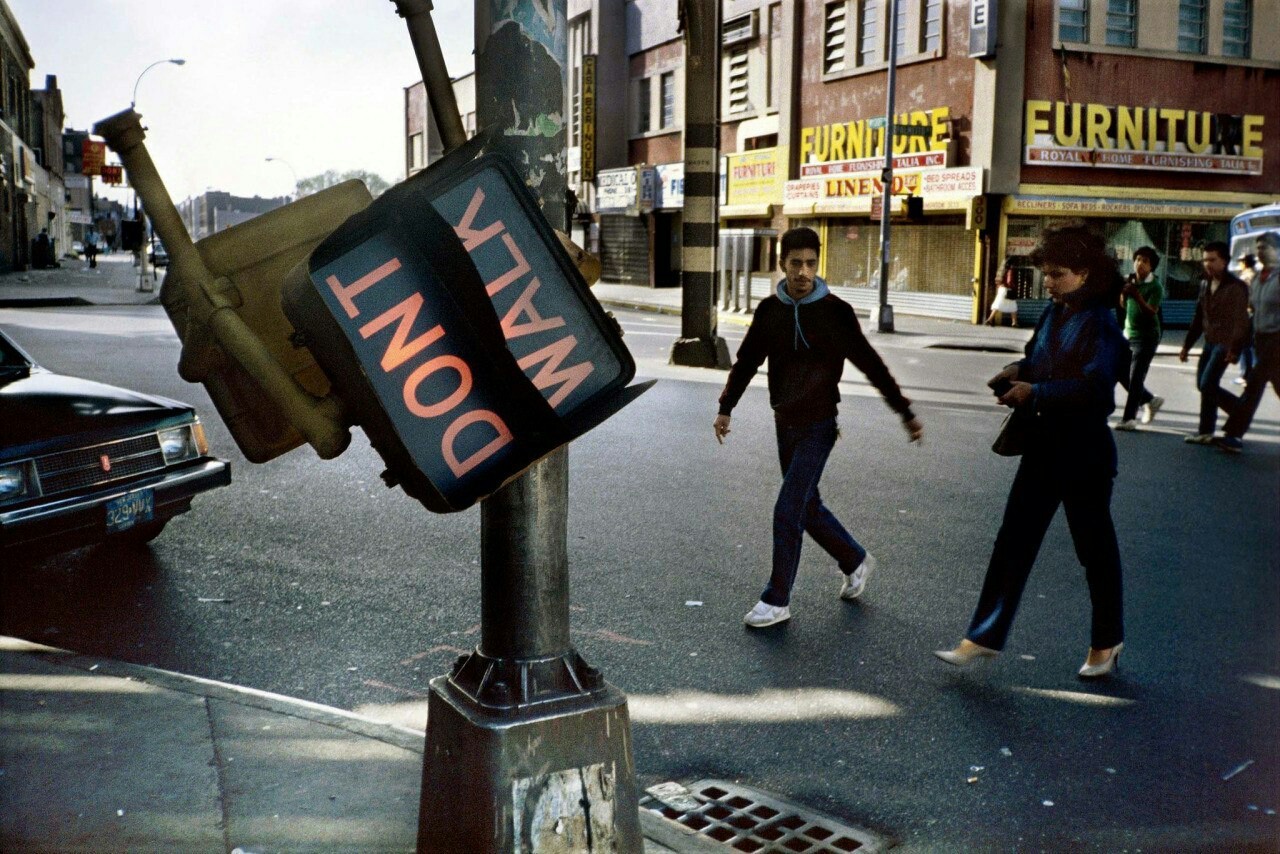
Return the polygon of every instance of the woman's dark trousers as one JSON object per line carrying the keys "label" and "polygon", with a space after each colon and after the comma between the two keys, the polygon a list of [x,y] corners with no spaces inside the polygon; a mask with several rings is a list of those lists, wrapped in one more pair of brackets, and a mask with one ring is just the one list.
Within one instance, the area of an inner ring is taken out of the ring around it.
{"label": "woman's dark trousers", "polygon": [[838,434],[836,420],[832,418],[814,424],[797,427],[777,426],[778,449],[783,481],[774,509],[772,573],[761,598],[767,605],[787,606],[799,563],[803,536],[806,532],[829,554],[835,559],[844,573],[852,573],[866,556],[866,551],[848,532],[822,502],[817,485]]}
{"label": "woman's dark trousers", "polygon": [[1107,649],[1123,641],[1122,573],[1117,541],[1110,510],[1113,479],[1105,474],[1064,477],[1072,469],[1059,463],[1052,467],[1033,457],[1024,457],[1014,480],[977,607],[966,637],[975,643],[994,650],[1003,649],[1021,597],[1044,536],[1060,504],[1064,506],[1077,557],[1084,567],[1092,604],[1091,646],[1096,649]]}

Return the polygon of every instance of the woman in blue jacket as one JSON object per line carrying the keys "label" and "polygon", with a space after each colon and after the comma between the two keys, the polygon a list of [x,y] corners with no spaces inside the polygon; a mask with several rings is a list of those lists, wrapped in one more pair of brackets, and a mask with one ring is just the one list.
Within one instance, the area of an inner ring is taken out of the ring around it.
{"label": "woman in blue jacket", "polygon": [[1060,504],[1064,506],[1076,553],[1084,567],[1093,608],[1090,649],[1078,675],[1085,679],[1105,676],[1114,669],[1124,641],[1121,563],[1110,506],[1117,465],[1116,448],[1106,420],[1114,409],[1114,387],[1127,368],[1128,348],[1113,311],[1123,282],[1102,238],[1078,222],[1046,230],[1030,259],[1041,270],[1052,301],[1025,348],[1025,358],[1008,366],[989,381],[1001,404],[1015,409],[1026,430],[1026,446],[1008,498],[977,607],[965,637],[956,648],[934,653],[951,665],[964,666],[1002,651],[1028,576],[1048,527]]}

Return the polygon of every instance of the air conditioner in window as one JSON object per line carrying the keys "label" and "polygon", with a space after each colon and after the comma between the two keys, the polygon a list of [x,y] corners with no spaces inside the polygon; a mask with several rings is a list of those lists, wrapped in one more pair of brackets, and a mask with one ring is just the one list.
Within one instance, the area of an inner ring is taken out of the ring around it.
{"label": "air conditioner in window", "polygon": [[726,46],[749,41],[758,36],[759,20],[758,10],[753,10],[749,13],[725,21],[722,25],[722,45]]}

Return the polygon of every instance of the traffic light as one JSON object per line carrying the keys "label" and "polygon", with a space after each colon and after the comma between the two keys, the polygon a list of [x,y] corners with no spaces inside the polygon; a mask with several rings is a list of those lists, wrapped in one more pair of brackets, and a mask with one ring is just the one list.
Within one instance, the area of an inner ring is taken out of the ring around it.
{"label": "traffic light", "polygon": [[912,195],[905,197],[905,210],[908,221],[915,222],[921,222],[924,218],[924,214],[923,197]]}
{"label": "traffic light", "polygon": [[341,226],[290,272],[283,291],[284,312],[333,384],[336,393],[386,462],[391,479],[437,513],[462,510],[491,493],[549,452],[602,422],[648,388],[649,383],[626,387],[636,368],[620,337],[538,209],[536,199],[501,154],[475,156],[465,145],[432,167],[388,191]]}
{"label": "traffic light", "polygon": [[130,109],[97,123],[94,129],[118,153],[157,233],[170,253],[170,265],[159,298],[183,344],[178,369],[184,380],[203,383],[241,451],[252,462],[266,462],[308,441],[323,459],[339,455],[350,441],[341,403],[330,394],[329,381],[297,338],[280,309],[280,288],[287,272],[307,257],[315,246],[352,214],[368,205],[372,196],[360,181],[348,181],[193,243],[143,143],[145,136],[138,114]]}

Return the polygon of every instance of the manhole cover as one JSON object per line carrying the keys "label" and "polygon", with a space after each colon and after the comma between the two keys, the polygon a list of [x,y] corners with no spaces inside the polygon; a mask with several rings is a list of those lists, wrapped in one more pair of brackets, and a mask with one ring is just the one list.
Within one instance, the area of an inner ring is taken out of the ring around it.
{"label": "manhole cover", "polygon": [[865,830],[848,826],[833,818],[749,787],[718,780],[703,780],[686,787],[677,797],[671,795],[670,784],[664,784],[659,798],[651,795],[641,799],[640,807],[737,851],[788,854],[830,854],[883,852],[888,849],[887,841]]}

